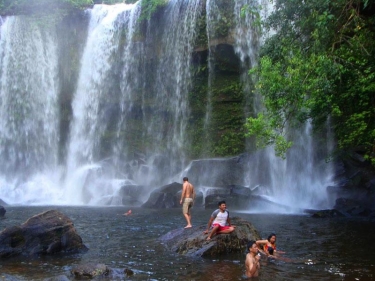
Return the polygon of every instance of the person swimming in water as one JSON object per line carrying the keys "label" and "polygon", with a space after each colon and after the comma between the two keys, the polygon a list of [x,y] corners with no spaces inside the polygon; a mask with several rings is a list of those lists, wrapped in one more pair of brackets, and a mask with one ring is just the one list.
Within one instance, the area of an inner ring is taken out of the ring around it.
{"label": "person swimming in water", "polygon": [[259,250],[257,245],[255,241],[249,241],[247,245],[247,248],[248,252],[246,256],[245,264],[246,272],[246,277],[257,277],[259,276],[260,264],[260,256],[258,253]]}
{"label": "person swimming in water", "polygon": [[278,254],[282,254],[286,252],[278,251],[276,249],[276,234],[272,233],[268,236],[267,240],[257,240],[256,243],[259,249],[263,249],[262,250],[261,252],[268,256],[272,256],[274,257],[278,255]]}

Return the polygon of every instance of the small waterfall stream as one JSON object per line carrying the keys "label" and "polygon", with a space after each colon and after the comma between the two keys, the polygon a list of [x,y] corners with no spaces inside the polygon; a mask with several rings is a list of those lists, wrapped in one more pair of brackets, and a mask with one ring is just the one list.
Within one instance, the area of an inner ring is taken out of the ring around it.
{"label": "small waterfall stream", "polygon": [[[263,195],[275,203],[296,208],[329,208],[332,203],[327,200],[326,188],[332,181],[333,164],[324,162],[325,156],[330,154],[332,147],[332,134],[328,134],[324,137],[328,140],[323,142],[313,135],[311,123],[307,122],[302,128],[298,129],[293,128],[287,129],[287,136],[293,140],[294,145],[287,154],[287,158],[284,160],[275,156],[274,147],[269,147],[252,155],[244,176],[244,185],[255,190],[255,194]],[[245,14],[240,13],[242,8],[255,9],[261,7],[259,11],[260,17],[264,19],[272,9],[269,2],[261,0],[257,3],[251,0],[237,0],[235,6],[235,13],[237,21],[235,34],[236,42],[235,49],[241,59],[243,70],[242,79],[249,97],[253,97],[245,107],[245,116],[249,118],[249,112],[259,113],[264,110],[261,99],[253,90],[252,86],[253,82],[248,74],[248,69],[257,66],[258,50],[263,39],[256,24],[256,15],[250,12]],[[279,210],[276,206],[275,211]]]}

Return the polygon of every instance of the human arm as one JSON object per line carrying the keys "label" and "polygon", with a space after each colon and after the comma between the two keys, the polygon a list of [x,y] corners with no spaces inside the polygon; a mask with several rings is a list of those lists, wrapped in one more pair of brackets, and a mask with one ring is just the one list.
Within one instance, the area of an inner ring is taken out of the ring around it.
{"label": "human arm", "polygon": [[277,254],[285,254],[286,252],[278,250],[274,250],[274,253]]}
{"label": "human arm", "polygon": [[181,205],[185,196],[187,185],[187,184],[185,181],[183,184],[181,196],[180,203]]}
{"label": "human arm", "polygon": [[252,277],[257,275],[257,272],[260,267],[259,261],[261,256],[257,255],[253,258],[249,252],[246,256],[245,264],[246,268],[246,273],[247,277]]}
{"label": "human arm", "polygon": [[261,253],[263,253],[268,256],[270,255],[270,254],[267,249],[264,249],[264,244],[265,246],[268,242],[268,240],[258,240],[257,239],[256,244],[261,251]]}

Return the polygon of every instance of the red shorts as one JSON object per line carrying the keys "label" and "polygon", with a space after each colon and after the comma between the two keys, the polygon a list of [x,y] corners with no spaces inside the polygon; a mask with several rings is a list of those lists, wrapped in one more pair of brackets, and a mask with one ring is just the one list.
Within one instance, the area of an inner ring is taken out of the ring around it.
{"label": "red shorts", "polygon": [[212,224],[213,228],[214,227],[218,226],[218,231],[221,231],[226,230],[230,228],[230,226],[222,226],[219,224]]}

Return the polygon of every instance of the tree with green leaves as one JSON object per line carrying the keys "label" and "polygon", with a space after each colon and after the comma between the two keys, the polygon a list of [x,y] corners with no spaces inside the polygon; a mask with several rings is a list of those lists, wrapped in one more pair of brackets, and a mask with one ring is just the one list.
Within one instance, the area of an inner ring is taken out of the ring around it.
{"label": "tree with green leaves", "polygon": [[275,145],[276,153],[280,156],[284,156],[287,149],[292,146],[292,142],[285,135],[285,126],[299,126],[308,120],[312,121],[316,130],[326,127],[328,117],[336,137],[339,149],[360,148],[365,158],[375,163],[375,4],[367,0],[316,0],[306,1],[294,0],[284,1],[276,0],[273,13],[263,24],[265,32],[272,32],[261,49],[259,67],[251,70],[249,74],[257,76],[256,90],[263,98],[265,110],[257,115],[248,119],[246,125],[249,135],[256,135],[258,146]]}

